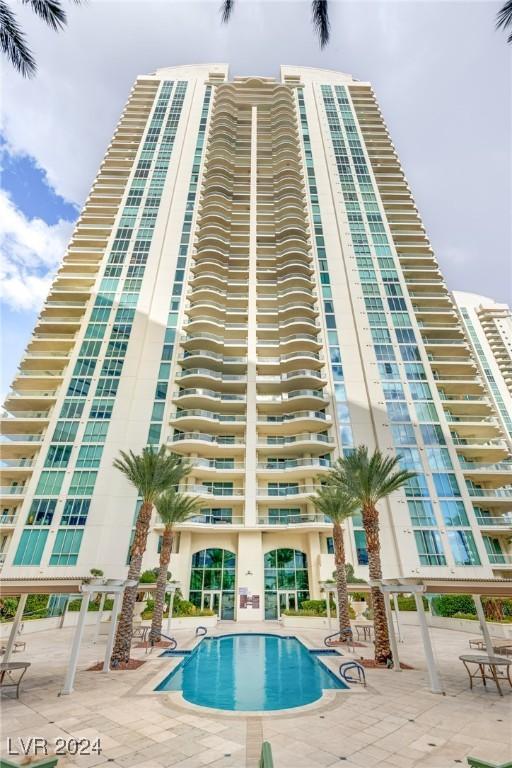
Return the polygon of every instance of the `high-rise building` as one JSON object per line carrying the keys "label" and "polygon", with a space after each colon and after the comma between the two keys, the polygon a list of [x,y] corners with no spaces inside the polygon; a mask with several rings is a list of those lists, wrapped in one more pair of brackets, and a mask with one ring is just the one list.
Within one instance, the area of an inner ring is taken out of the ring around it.
{"label": "high-rise building", "polygon": [[[403,466],[417,471],[416,478],[380,506],[383,569],[386,577],[492,578],[512,572],[512,495],[509,444],[435,259],[370,84],[336,72],[283,66],[280,81],[263,77],[229,78],[225,64],[162,69],[136,82],[44,306],[6,403],[9,417],[3,420],[2,550],[5,576],[85,576],[93,566],[114,577],[124,574],[138,502],[136,492],[111,464],[121,450],[161,444],[190,458],[193,467],[185,488],[202,500],[201,514],[180,527],[170,570],[194,604],[216,609],[224,619],[274,618],[308,597],[320,598],[320,582],[331,578],[334,566],[330,523],[316,513],[309,497],[337,456],[360,444],[401,455]],[[345,526],[346,552],[358,576],[367,576],[367,550],[360,517]],[[143,567],[156,566],[161,525],[155,515]]]}

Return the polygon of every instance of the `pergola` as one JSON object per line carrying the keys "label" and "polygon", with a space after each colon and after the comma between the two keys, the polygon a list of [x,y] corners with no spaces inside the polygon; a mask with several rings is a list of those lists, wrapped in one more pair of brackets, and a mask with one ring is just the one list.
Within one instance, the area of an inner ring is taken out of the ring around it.
{"label": "pergola", "polygon": [[[480,597],[512,597],[512,580],[502,579],[479,579],[435,578],[429,579],[399,578],[397,579],[386,579],[376,582],[371,582],[371,586],[378,586],[384,596],[390,643],[394,661],[393,670],[401,672],[397,641],[392,616],[390,597],[402,594],[412,594],[414,597],[420,630],[422,638],[430,683],[430,688],[433,693],[445,694],[442,682],[436,665],[422,597],[426,595],[453,594],[467,594],[472,596],[480,625],[488,656],[495,656],[493,646]],[[360,588],[356,591],[366,591]]]}
{"label": "pergola", "polygon": [[[86,618],[92,594],[101,594],[101,602],[98,614],[96,633],[98,631],[103,605],[107,595],[114,595],[114,600],[111,617],[111,626],[107,639],[102,672],[109,672],[117,621],[125,588],[135,586],[136,582],[123,579],[92,580],[85,578],[40,578],[26,579],[22,578],[0,579],[0,597],[19,596],[19,600],[3,659],[7,663],[10,657],[23,615],[27,597],[32,594],[54,594],[81,595],[82,599],[77,623],[74,634],[63,687],[59,695],[64,695],[72,693]],[[149,592],[148,588],[155,588],[154,584],[143,584],[140,589]],[[67,602],[61,617],[60,627],[62,628],[67,607]]]}

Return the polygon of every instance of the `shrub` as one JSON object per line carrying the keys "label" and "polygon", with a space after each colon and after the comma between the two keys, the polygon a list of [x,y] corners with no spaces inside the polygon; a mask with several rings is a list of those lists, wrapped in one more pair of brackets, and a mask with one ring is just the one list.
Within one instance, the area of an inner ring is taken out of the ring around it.
{"label": "shrub", "polygon": [[476,616],[476,610],[473,599],[470,595],[450,594],[436,596],[432,601],[433,607],[437,615],[445,617],[451,617],[457,613],[461,613]]}
{"label": "shrub", "polygon": [[147,570],[142,573],[139,579],[139,583],[156,583],[158,575],[158,570],[156,567],[155,569]]}
{"label": "shrub", "polygon": [[463,619],[476,621],[476,617],[474,614],[461,612],[455,612],[450,618]]}
{"label": "shrub", "polygon": [[[410,596],[401,595],[397,597],[398,607],[399,611],[416,611],[416,605],[414,597]],[[422,596],[422,600],[425,611],[429,611],[429,604],[427,599]],[[394,600],[391,603],[392,610],[394,610]]]}
{"label": "shrub", "polygon": [[353,601],[361,602],[362,601],[366,601],[366,597],[367,597],[366,593],[360,592],[351,592],[350,595]]}
{"label": "shrub", "polygon": [[310,599],[308,600],[304,600],[301,604],[299,609],[310,612],[313,614],[322,615],[326,615],[326,600],[314,600]]}

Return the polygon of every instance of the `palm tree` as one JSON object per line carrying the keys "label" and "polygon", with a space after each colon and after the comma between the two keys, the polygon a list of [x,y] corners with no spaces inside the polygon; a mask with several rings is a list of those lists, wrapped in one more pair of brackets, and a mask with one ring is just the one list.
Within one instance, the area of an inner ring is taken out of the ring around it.
{"label": "palm tree", "polygon": [[335,569],[338,601],[338,616],[340,635],[341,639],[352,639],[352,633],[350,624],[349,605],[347,589],[347,576],[342,526],[343,522],[358,511],[359,506],[357,501],[347,493],[346,489],[340,485],[325,484],[318,489],[315,495],[310,498],[317,511],[330,518],[333,524],[333,537],[335,561]]}
{"label": "palm tree", "polygon": [[[328,13],[328,0],[312,0],[311,6],[312,10],[312,19],[313,25],[318,35],[321,49],[329,42],[330,32],[330,23]],[[235,0],[223,0],[221,11],[222,21],[226,24],[229,20],[234,8]]]}
{"label": "palm tree", "polygon": [[[367,446],[360,446],[351,453],[339,459],[332,472],[332,480],[344,488],[349,495],[356,499],[361,509],[363,525],[365,530],[367,546],[370,582],[379,582],[382,578],[379,530],[379,513],[376,507],[378,502],[403,486],[417,474],[399,468],[400,457],[386,457],[377,449],[370,457]],[[383,665],[392,659],[383,594],[377,586],[371,586],[371,594],[374,617],[375,660]]]}
{"label": "palm tree", "polygon": [[[25,36],[20,27],[14,13],[5,0],[0,0],[0,48],[15,69],[25,77],[33,77],[37,69],[36,63],[31,51],[26,42]],[[67,17],[60,0],[21,0],[24,4],[29,5],[34,13],[42,19],[54,32],[63,29],[67,23]],[[73,0],[78,4],[80,0]]]}
{"label": "palm tree", "polygon": [[155,500],[156,509],[164,526],[160,555],[158,578],[157,579],[154,605],[151,629],[149,638],[151,642],[159,642],[161,633],[165,598],[165,590],[167,582],[168,566],[170,561],[175,525],[182,523],[198,513],[199,503],[197,499],[179,492],[171,487],[158,496]]}
{"label": "palm tree", "polygon": [[[512,0],[508,0],[505,4],[499,11],[497,15],[497,19],[496,24],[497,28],[507,29],[508,27],[512,27]],[[512,32],[508,35],[507,42],[512,44]]]}
{"label": "palm tree", "polygon": [[130,552],[128,579],[135,581],[134,586],[125,588],[122,607],[112,658],[112,667],[129,661],[131,643],[133,631],[133,614],[143,557],[146,547],[149,528],[154,503],[159,494],[169,487],[177,485],[189,471],[190,467],[180,456],[168,453],[164,445],[157,450],[151,446],[143,449],[142,454],[136,455],[131,451],[127,452],[121,451],[121,457],[113,461],[113,466],[124,474],[128,480],[137,490],[143,500],[136,520],[134,537]]}

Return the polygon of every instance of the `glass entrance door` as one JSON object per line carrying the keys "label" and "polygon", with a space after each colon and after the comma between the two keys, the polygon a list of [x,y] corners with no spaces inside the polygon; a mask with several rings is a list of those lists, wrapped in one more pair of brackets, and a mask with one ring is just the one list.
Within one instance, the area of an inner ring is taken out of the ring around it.
{"label": "glass entrance door", "polygon": [[297,596],[297,592],[288,590],[284,591],[279,589],[278,594],[278,618],[280,618],[283,611],[286,610],[297,610],[298,606]]}
{"label": "glass entrance door", "polygon": [[221,590],[207,590],[202,592],[202,603],[201,608],[211,610],[216,613],[219,619],[221,618],[222,594]]}

